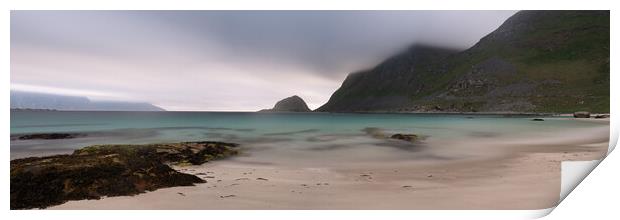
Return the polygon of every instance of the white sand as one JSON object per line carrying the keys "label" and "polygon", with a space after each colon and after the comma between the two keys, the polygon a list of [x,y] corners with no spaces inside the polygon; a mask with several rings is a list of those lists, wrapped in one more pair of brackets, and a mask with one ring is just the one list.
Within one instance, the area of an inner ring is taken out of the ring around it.
{"label": "white sand", "polygon": [[[380,159],[372,160],[365,158],[355,161],[355,152],[348,150],[334,151],[333,155],[341,155],[342,161],[328,156],[329,162],[312,164],[307,161],[295,163],[295,157],[283,158],[282,163],[254,160],[256,155],[212,162],[200,166],[178,167],[181,171],[194,174],[202,173],[207,183],[191,187],[177,187],[162,189],[134,196],[113,197],[96,200],[71,201],[49,209],[541,209],[555,206],[559,199],[560,187],[560,162],[568,160],[598,160],[607,152],[609,129],[604,120],[599,120],[602,126],[566,132],[545,133],[534,137],[497,137],[466,140],[455,149],[455,144],[442,140],[428,140],[430,146],[434,146],[433,153],[437,158],[432,160],[392,159],[381,156],[392,151],[385,149],[362,154],[376,153]],[[449,159],[442,159],[446,154],[454,157]]]}

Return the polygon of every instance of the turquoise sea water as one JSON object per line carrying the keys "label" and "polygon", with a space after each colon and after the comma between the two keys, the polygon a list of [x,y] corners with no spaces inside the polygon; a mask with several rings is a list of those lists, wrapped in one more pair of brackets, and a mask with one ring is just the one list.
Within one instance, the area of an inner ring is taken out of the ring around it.
{"label": "turquoise sea water", "polygon": [[[532,117],[489,115],[400,114],[356,114],[334,113],[259,113],[237,112],[75,112],[53,111],[11,111],[10,135],[32,133],[59,132],[78,132],[88,134],[83,138],[60,140],[11,140],[11,158],[59,153],[69,153],[74,149],[93,144],[170,142],[202,140],[224,141],[240,143],[256,156],[266,151],[272,156],[277,151],[293,153],[303,150],[321,151],[381,146],[393,149],[415,152],[423,147],[395,142],[388,142],[374,139],[367,132],[379,132],[387,134],[402,133],[413,133],[425,136],[432,140],[441,140],[473,138],[493,138],[497,137],[527,135],[533,133],[548,132],[602,126],[595,123],[548,117],[543,122],[531,121]],[[299,150],[294,152],[290,149]]]}

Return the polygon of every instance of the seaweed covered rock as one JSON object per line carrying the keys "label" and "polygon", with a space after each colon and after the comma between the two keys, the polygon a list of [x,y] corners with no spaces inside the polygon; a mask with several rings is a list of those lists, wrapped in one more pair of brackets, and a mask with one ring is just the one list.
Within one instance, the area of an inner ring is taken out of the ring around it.
{"label": "seaweed covered rock", "polygon": [[69,139],[74,138],[81,137],[85,136],[85,134],[71,133],[34,133],[36,134],[31,134],[19,135],[11,136],[11,140],[22,140],[43,139],[48,140],[53,139]]}
{"label": "seaweed covered rock", "polygon": [[414,142],[418,140],[419,138],[419,136],[414,134],[395,134],[390,137],[390,138],[395,139],[411,142]]}
{"label": "seaweed covered rock", "polygon": [[590,112],[580,111],[578,112],[576,112],[573,114],[574,118],[590,118]]}
{"label": "seaweed covered rock", "polygon": [[594,118],[599,119],[608,118],[611,116],[608,114],[597,114],[599,115],[595,115]]}
{"label": "seaweed covered rock", "polygon": [[387,137],[383,130],[379,128],[373,127],[367,127],[363,129],[362,128],[362,132],[366,133],[365,134],[370,136],[374,138],[380,139],[384,139]]}
{"label": "seaweed covered rock", "polygon": [[398,133],[391,135],[386,134],[382,129],[373,127],[367,127],[361,130],[363,131],[363,132],[372,137],[378,139],[393,139],[400,140],[413,143],[417,141],[425,139],[427,137],[423,136],[414,134],[404,134]]}
{"label": "seaweed covered rock", "polygon": [[12,160],[10,174],[11,209],[45,208],[49,206],[61,204],[69,200],[98,199],[104,196],[114,196],[133,195],[166,187],[181,186],[190,186],[196,183],[204,183],[204,180],[196,176],[179,172],[171,168],[168,164],[201,164],[207,161],[237,154],[236,144],[217,142],[185,142],[181,143],[136,145],[98,145],[82,148],[69,155],[59,155],[43,157],[34,157]]}

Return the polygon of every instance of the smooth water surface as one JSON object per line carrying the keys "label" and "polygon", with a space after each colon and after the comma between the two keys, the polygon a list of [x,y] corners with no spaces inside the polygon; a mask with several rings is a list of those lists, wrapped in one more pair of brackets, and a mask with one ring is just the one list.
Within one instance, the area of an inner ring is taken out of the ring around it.
{"label": "smooth water surface", "polygon": [[[424,149],[433,149],[433,141],[501,138],[507,136],[519,136],[530,137],[534,134],[592,127],[602,125],[584,121],[580,121],[549,117],[542,121],[531,121],[532,117],[524,117],[493,115],[406,114],[358,114],[336,113],[260,113],[238,112],[78,112],[56,111],[11,111],[11,135],[31,133],[62,132],[76,132],[88,134],[82,138],[59,140],[11,140],[11,158],[36,156],[70,152],[75,149],[94,144],[130,144],[208,140],[240,143],[250,153],[248,157],[263,159],[262,162],[271,161],[265,158],[289,159],[296,162],[317,163],[317,159],[334,161],[344,157],[362,162],[385,157],[428,158],[451,158],[447,155],[440,155]],[[416,144],[373,138],[374,133],[389,135],[396,133],[412,133],[426,137],[426,141]]]}

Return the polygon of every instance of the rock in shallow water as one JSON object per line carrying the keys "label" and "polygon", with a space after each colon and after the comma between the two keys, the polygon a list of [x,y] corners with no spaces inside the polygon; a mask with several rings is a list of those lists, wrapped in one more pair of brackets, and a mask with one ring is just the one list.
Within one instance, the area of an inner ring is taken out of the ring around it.
{"label": "rock in shallow water", "polygon": [[98,145],[86,147],[75,151],[70,155],[59,155],[44,157],[35,157],[12,160],[10,164],[11,168],[10,175],[11,209],[19,209],[42,208],[63,203],[69,200],[98,199],[104,196],[114,196],[133,195],[166,187],[181,186],[189,186],[206,181],[196,176],[178,172],[166,164],[188,163],[196,165],[212,160],[237,154],[236,144],[217,142],[184,142],[182,143],[135,145]]}
{"label": "rock in shallow water", "polygon": [[418,140],[419,139],[418,135],[412,134],[395,134],[390,137],[390,138],[395,139],[411,142],[414,142]]}
{"label": "rock in shallow water", "polygon": [[590,118],[590,112],[580,111],[581,112],[576,112],[573,114],[574,118]]}
{"label": "rock in shallow water", "polygon": [[361,130],[368,135],[372,136],[373,138],[382,139],[386,138],[386,134],[384,133],[382,129],[374,127],[367,127]]}
{"label": "rock in shallow water", "polygon": [[47,139],[45,140],[54,139],[68,139],[80,137],[85,136],[84,134],[70,133],[38,133],[34,134],[18,135],[11,138],[12,139],[24,140],[41,139]]}
{"label": "rock in shallow water", "polygon": [[599,119],[605,118],[609,118],[611,116],[607,114],[600,114],[595,116],[594,117],[594,118]]}

